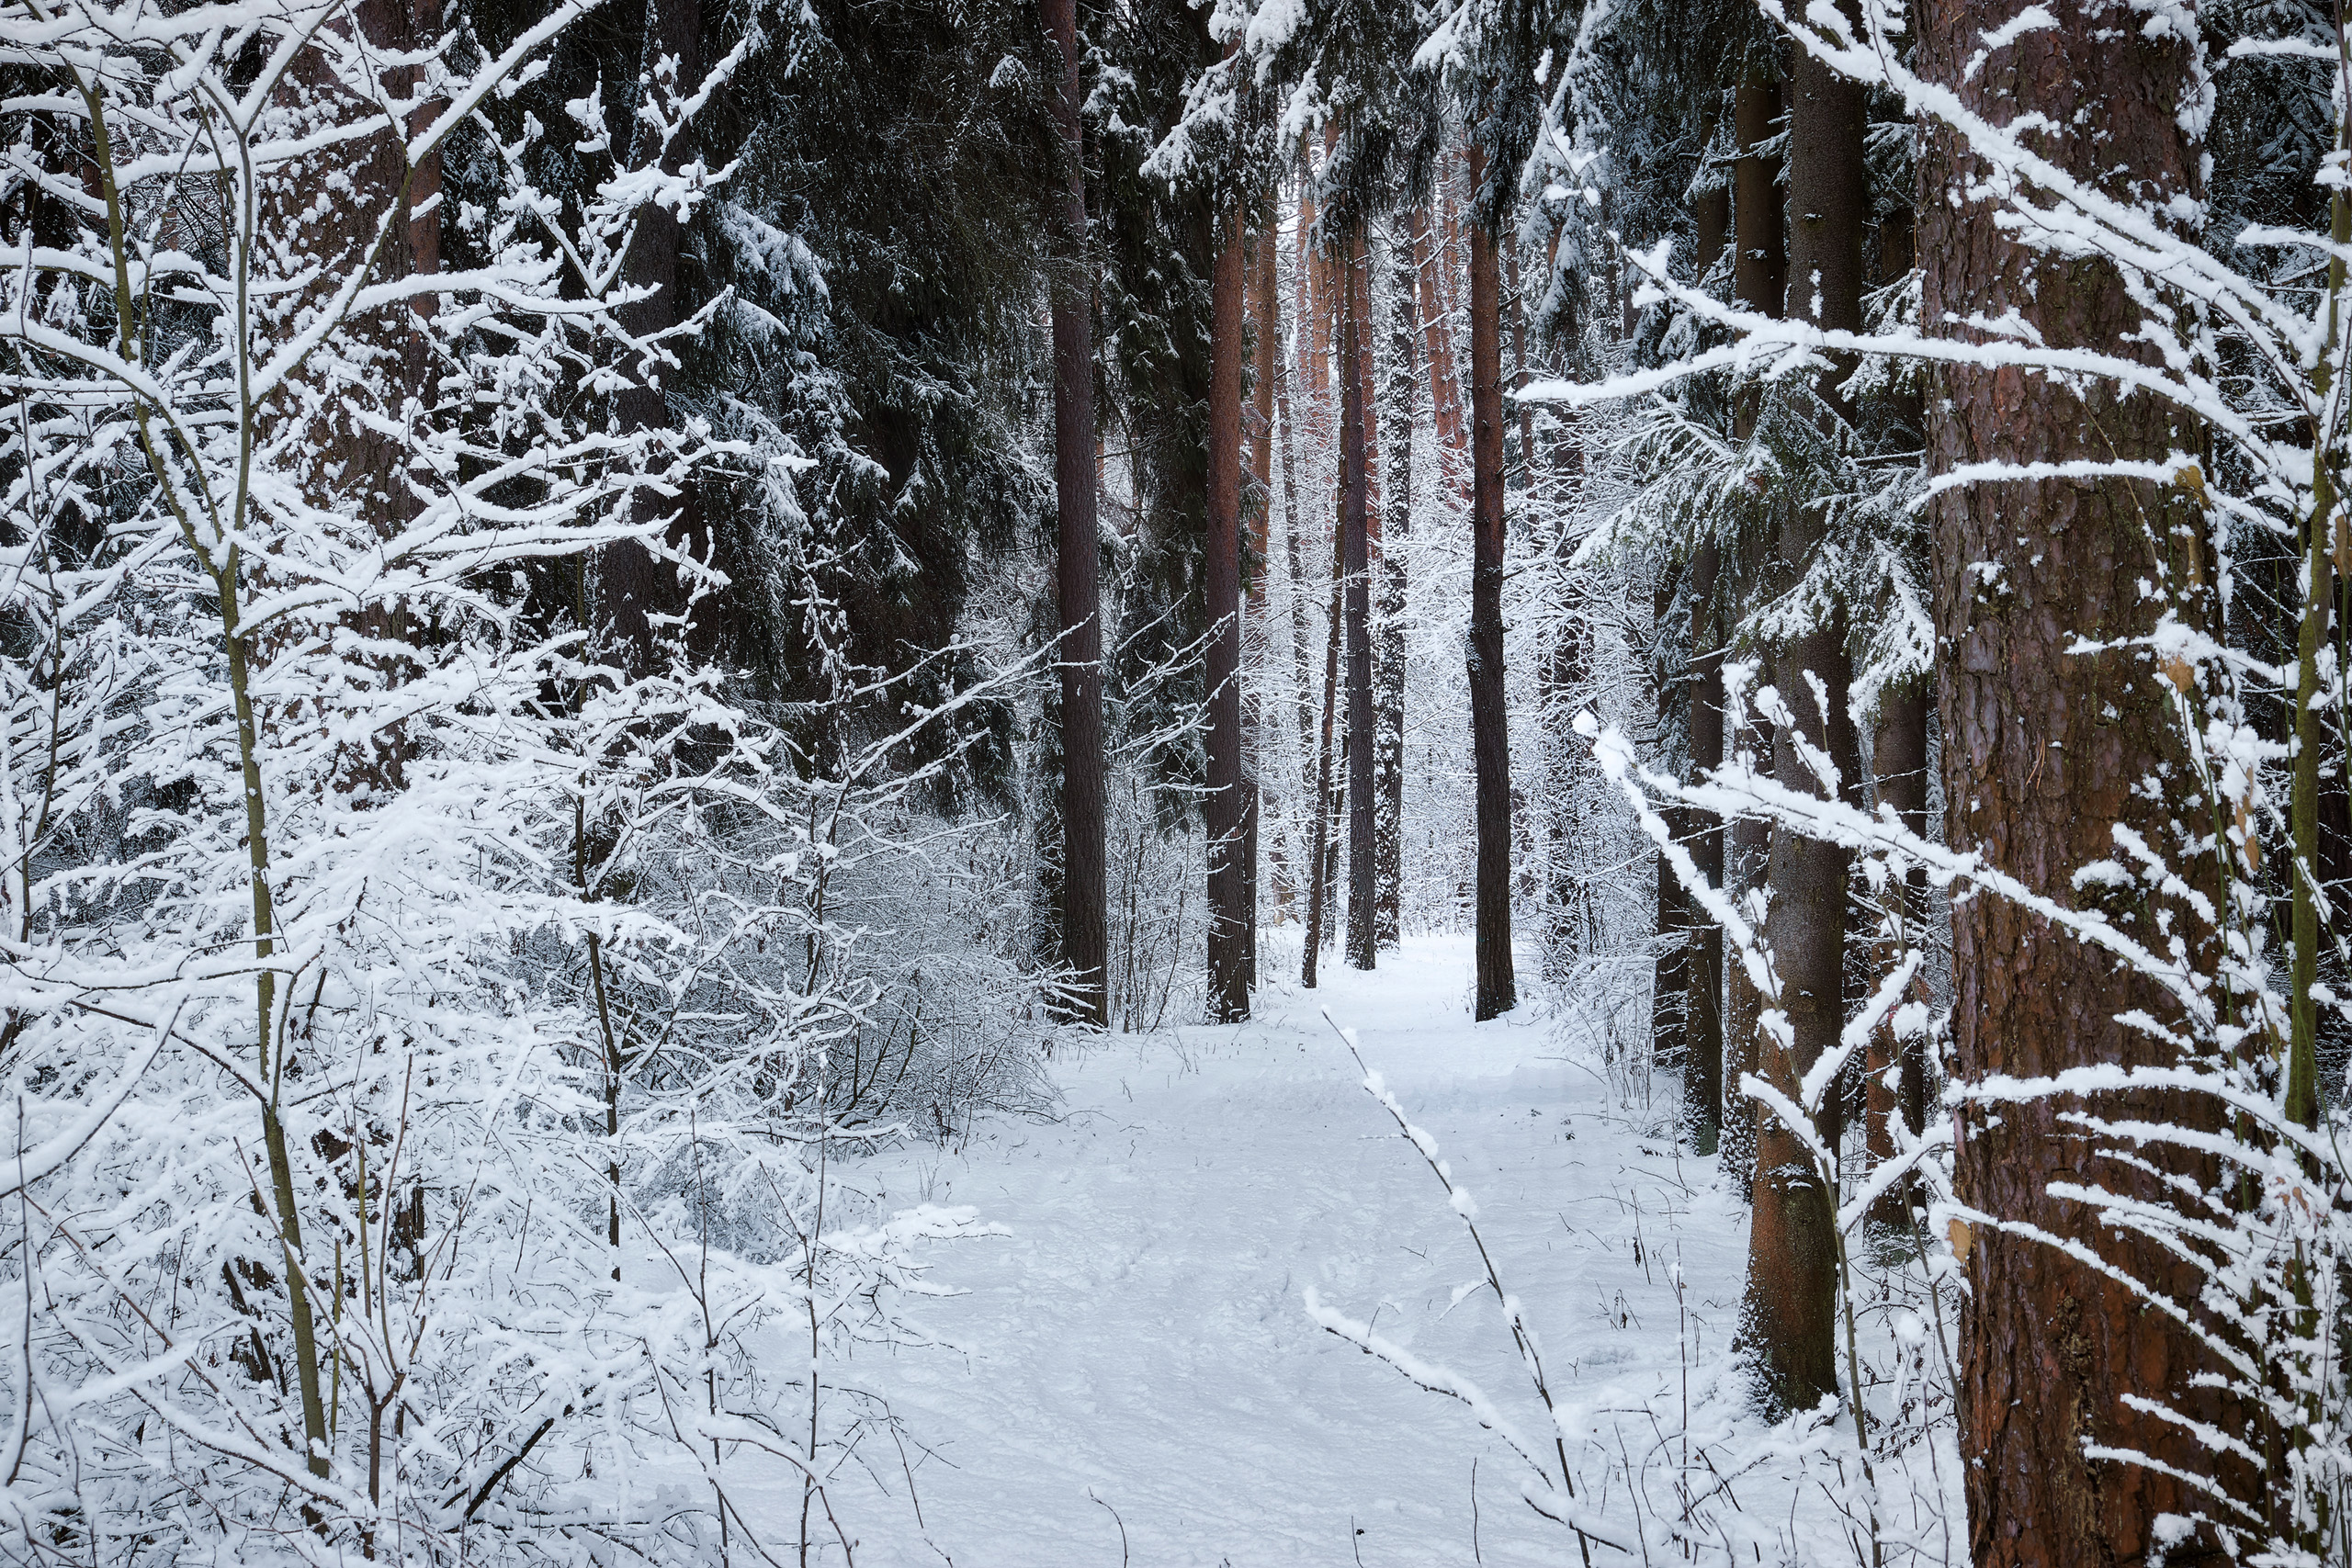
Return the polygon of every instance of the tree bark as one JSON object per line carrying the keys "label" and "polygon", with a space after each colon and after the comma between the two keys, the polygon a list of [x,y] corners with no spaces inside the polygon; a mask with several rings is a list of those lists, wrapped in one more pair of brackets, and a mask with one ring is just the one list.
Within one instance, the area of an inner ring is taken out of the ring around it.
{"label": "tree bark", "polygon": [[[2063,906],[2112,905],[2188,943],[2185,962],[2210,974],[2212,933],[2185,900],[2075,887],[2075,869],[2112,856],[2119,824],[2175,857],[2185,756],[2163,680],[2130,642],[2150,633],[2164,607],[2143,581],[2199,581],[2210,525],[2185,490],[2123,479],[2070,478],[1968,485],[1933,502],[1943,791],[1950,840]],[[2165,1517],[2211,1515],[2213,1500],[2164,1469],[2093,1456],[2087,1450],[2134,1450],[2192,1475],[2211,1475],[2214,1462],[2187,1428],[2125,1404],[2134,1395],[2235,1431],[2221,1396],[2192,1385],[2217,1367],[2188,1331],[2085,1260],[2004,1228],[1953,1232],[1968,1280],[1961,1318],[1961,1444],[1973,1562],[1989,1565],[2098,1564],[2221,1562],[2210,1530],[2170,1542]],[[2055,27],[2030,32],[1972,67],[1981,30],[2009,19],[1996,0],[1932,0],[1921,17],[1920,71],[1997,124],[2031,115],[2068,134],[2033,133],[2041,154],[2120,197],[2149,204],[2201,197],[2193,44],[2150,33],[2114,0],[2052,0]],[[2012,904],[1978,896],[1953,911],[1954,1077],[1962,1086],[1996,1073],[2032,1077],[2094,1064],[2174,1066],[2176,1050],[2118,1018],[2138,1010],[2172,1027],[2178,1016],[2159,989]],[[2143,313],[2104,262],[2037,256],[1966,200],[1979,167],[1954,138],[1930,130],[1922,150],[1917,205],[1928,331],[1966,336],[1957,322],[2017,313],[2050,344],[2157,360],[2154,348],[2132,344]],[[2194,1311],[2198,1280],[2156,1245],[2050,1192],[2053,1181],[2097,1183],[2125,1198],[2168,1207],[2167,1175],[2211,1192],[2221,1179],[2213,1162],[2140,1149],[2153,1169],[2102,1156],[2060,1118],[2084,1102],[2052,1098],[1961,1114],[1957,1198],[2007,1225],[2032,1225]],[[1953,366],[1941,370],[1927,414],[1931,472],[1978,463],[2155,462],[2200,446],[2200,434],[2158,400],[2002,370]],[[2100,1097],[2101,1114],[2214,1130],[2217,1108],[2178,1090]],[[2224,1472],[2224,1494],[2249,1495]]]}
{"label": "tree bark", "polygon": [[[1872,771],[1879,807],[1893,808],[1907,828],[1924,836],[1928,826],[1928,682],[1914,679],[1882,694],[1873,733]],[[1917,1050],[1905,1050],[1890,1017],[1873,1032],[1867,1056],[1865,1093],[1866,1156],[1872,1169],[1898,1154],[1894,1125],[1898,1120],[1916,1135],[1924,1126],[1924,1066]],[[1916,1184],[1906,1181],[1886,1191],[1871,1209],[1871,1224],[1908,1233],[1912,1227],[1911,1209],[1917,1197]],[[1924,870],[1914,868],[1902,887],[1887,889],[1893,914],[1916,931],[1926,919],[1928,892]],[[1883,931],[1872,972],[1883,978],[1899,960],[1903,947],[1893,931]]]}
{"label": "tree bark", "polygon": [[[1499,272],[1495,236],[1476,220],[1469,225],[1474,494],[1472,604],[1467,655],[1476,788],[1476,848],[1475,1018],[1484,1021],[1513,1009],[1517,1001],[1510,924],[1510,853],[1511,802],[1501,598],[1505,555],[1503,446],[1499,341]],[[1471,187],[1483,181],[1485,152],[1474,141],[1469,152]]]}
{"label": "tree bark", "polygon": [[1467,458],[1468,441],[1454,355],[1452,327],[1443,297],[1442,277],[1451,251],[1439,249],[1433,242],[1428,207],[1416,208],[1409,217],[1419,307],[1428,366],[1441,485],[1449,488],[1458,485]]}
{"label": "tree bark", "polygon": [[1329,858],[1336,694],[1342,615],[1343,552],[1335,547],[1331,556],[1333,567],[1322,693],[1320,725],[1313,796],[1315,813],[1310,845],[1310,889],[1307,925],[1303,942],[1302,987],[1311,989],[1317,987],[1319,952],[1325,938],[1333,881]]}
{"label": "tree bark", "polygon": [[[1757,1359],[1768,1406],[1776,1415],[1804,1409],[1838,1392],[1836,1352],[1837,1194],[1824,1180],[1797,1131],[1769,1112],[1759,1117],[1748,1269],[1741,1333]],[[1869,212],[1862,88],[1798,50],[1793,81],[1790,134],[1791,312],[1831,330],[1860,327],[1861,231]],[[1758,1040],[1758,1076],[1794,1101],[1815,1061],[1837,1046],[1844,1021],[1843,963],[1850,852],[1833,841],[1786,832],[1778,834],[1770,859],[1770,902],[1763,933],[1773,953],[1790,1038],[1765,1032]],[[1776,682],[1795,720],[1776,736],[1775,775],[1785,790],[1818,795],[1830,787],[1805,761],[1800,743],[1841,761],[1838,794],[1858,786],[1847,702],[1849,674],[1842,613],[1824,605],[1810,626],[1776,649]],[[1825,536],[1825,508],[1801,497],[1781,526],[1775,577],[1785,593],[1802,582]],[[1816,1127],[1834,1149],[1840,1123],[1834,1089]],[[1842,395],[1825,383],[1833,408]]]}
{"label": "tree bark", "polygon": [[[1687,916],[1684,1112],[1685,1128],[1698,1155],[1713,1155],[1719,1145],[1724,1115],[1723,932],[1714,921],[1694,908]],[[1688,728],[1690,773],[1696,781],[1723,761],[1724,723],[1721,680],[1722,653],[1714,612],[1720,564],[1718,545],[1712,536],[1702,540],[1692,558],[1690,640],[1693,650]],[[1720,820],[1695,811],[1690,815],[1687,841],[1696,870],[1712,885],[1722,886],[1724,834]]]}
{"label": "tree bark", "polygon": [[1061,68],[1053,104],[1063,166],[1049,231],[1057,525],[1057,594],[1062,637],[1057,659],[1063,761],[1060,806],[1063,848],[1059,959],[1071,974],[1069,1008],[1075,1019],[1104,1028],[1108,1025],[1104,767],[1096,471],[1097,425],[1094,402],[1091,311],[1075,0],[1041,0],[1042,21],[1060,53]]}
{"label": "tree bark", "polygon": [[[685,604],[676,570],[637,541],[625,539],[603,551],[597,576],[604,627],[624,669],[636,675],[650,669],[654,652],[653,616],[679,615]],[[653,293],[616,312],[621,326],[635,337],[649,338],[674,327],[680,319],[679,265],[684,234],[675,211],[655,203],[640,210],[624,263],[625,276],[632,286],[651,288]],[[701,0],[647,0],[650,53],[677,60],[677,91],[692,93],[703,75]],[[633,362],[621,367],[629,379],[615,400],[615,425],[623,433],[664,429],[673,424],[666,394],[658,376],[649,379]],[[641,513],[657,508],[676,507],[668,533],[671,543],[684,546],[697,530],[692,493],[672,502],[643,494],[634,503]],[[666,172],[675,173],[691,159],[690,131],[674,140],[662,162]]]}
{"label": "tree bark", "polygon": [[[1685,895],[1663,846],[1656,855],[1653,992],[1652,998],[1652,1060],[1662,1069],[1668,1067],[1687,1079],[1686,1042],[1689,918]],[[1654,588],[1652,665],[1659,733],[1663,739],[1672,719],[1673,693],[1666,679],[1667,644],[1673,632],[1671,618],[1679,576],[1671,562],[1660,564]],[[1675,843],[1690,838],[1690,813],[1671,804],[1660,809]]]}
{"label": "tree bark", "polygon": [[1239,584],[1242,389],[1245,244],[1242,217],[1238,211],[1227,220],[1229,232],[1215,261],[1212,282],[1211,373],[1207,439],[1207,541],[1204,582],[1210,626],[1206,675],[1208,683],[1207,789],[1203,804],[1207,838],[1208,966],[1211,1018],[1221,1023],[1247,1019],[1250,1009],[1246,951],[1245,821],[1239,677],[1241,641]]}
{"label": "tree bark", "polygon": [[1402,552],[1410,534],[1413,429],[1417,372],[1414,357],[1414,272],[1409,244],[1392,245],[1393,319],[1387,396],[1387,514],[1381,555],[1377,678],[1378,731],[1375,761],[1377,792],[1375,940],[1378,947],[1395,948],[1401,939],[1402,816],[1404,774],[1405,618],[1408,584]]}
{"label": "tree bark", "polygon": [[1340,267],[1340,371],[1341,385],[1340,475],[1347,701],[1347,750],[1350,832],[1347,960],[1352,967],[1368,970],[1375,966],[1374,917],[1374,704],[1370,615],[1370,524],[1367,383],[1363,362],[1365,282],[1354,259],[1361,247],[1360,234],[1351,234]]}
{"label": "tree bark", "polygon": [[[1732,181],[1734,246],[1733,295],[1747,309],[1778,316],[1784,307],[1786,263],[1782,207],[1777,183],[1781,159],[1762,152],[1781,109],[1781,85],[1762,70],[1751,69],[1734,92],[1735,133],[1737,149]],[[1727,1099],[1721,1165],[1733,1195],[1749,1201],[1755,1167],[1757,1107],[1737,1087],[1758,1066],[1757,1032],[1763,999],[1742,963],[1726,963],[1724,1077]],[[1731,892],[1743,896],[1760,880],[1769,863],[1773,833],[1768,819],[1750,816],[1730,825],[1727,874]],[[1740,542],[1741,578],[1749,587],[1751,607],[1770,554],[1768,539],[1756,534]],[[1744,442],[1754,436],[1758,394],[1743,393],[1735,409],[1735,438]],[[1754,741],[1770,745],[1769,727],[1750,732]],[[1770,653],[1766,649],[1762,680],[1770,682]],[[1737,738],[1727,738],[1727,749],[1737,745]]]}

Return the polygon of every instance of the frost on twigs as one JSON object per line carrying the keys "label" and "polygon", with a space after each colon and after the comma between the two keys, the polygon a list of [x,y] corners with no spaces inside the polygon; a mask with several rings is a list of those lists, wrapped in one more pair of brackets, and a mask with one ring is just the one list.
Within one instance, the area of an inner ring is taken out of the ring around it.
{"label": "frost on twigs", "polygon": [[[662,168],[662,149],[743,57],[723,59],[690,95],[657,72],[638,136],[614,135],[593,100],[572,106],[586,190],[567,206],[529,181],[544,124],[510,102],[587,6],[555,6],[495,56],[462,31],[386,51],[341,0],[183,7],[0,4],[15,116],[46,128],[13,150],[0,186],[46,216],[0,265],[0,1544],[23,1562],[684,1562],[852,1540],[827,1489],[847,1433],[888,1421],[885,1406],[838,1382],[835,1353],[855,1338],[896,1338],[894,1300],[926,1291],[925,1249],[986,1229],[966,1211],[861,1213],[826,1176],[828,1151],[891,1131],[842,1061],[884,1006],[825,902],[842,868],[892,855],[889,747],[802,768],[785,735],[738,706],[668,617],[642,670],[612,659],[587,591],[594,563],[625,544],[668,563],[692,600],[719,581],[665,525],[701,468],[741,452],[699,428],[616,431],[605,393],[672,365],[698,316],[657,340],[631,336],[622,260],[648,208],[691,213],[726,171]],[[396,265],[431,171],[460,163],[496,197],[466,208],[439,266]],[[799,1503],[789,1544],[741,1511],[751,1487]]]}

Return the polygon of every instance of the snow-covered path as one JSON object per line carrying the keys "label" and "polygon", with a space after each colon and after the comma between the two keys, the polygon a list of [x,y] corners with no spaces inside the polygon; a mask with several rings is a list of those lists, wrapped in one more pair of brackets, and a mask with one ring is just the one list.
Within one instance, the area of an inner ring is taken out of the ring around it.
{"label": "snow-covered path", "polygon": [[[1066,1104],[1057,1123],[995,1122],[959,1153],[902,1150],[857,1173],[887,1210],[925,1201],[972,1205],[1012,1235],[950,1249],[933,1276],[968,1293],[917,1305],[916,1319],[964,1352],[908,1351],[849,1375],[887,1391],[908,1432],[932,1451],[915,1469],[926,1530],[903,1507],[869,1496],[857,1508],[861,1561],[996,1566],[1120,1563],[1159,1565],[1425,1564],[1474,1562],[1472,1468],[1477,1463],[1477,1551],[1487,1562],[1575,1561],[1574,1549],[1521,1503],[1513,1461],[1457,1404],[1423,1393],[1308,1321],[1302,1288],[1478,1381],[1529,1429],[1542,1427],[1490,1294],[1450,1301],[1477,1272],[1475,1255],[1432,1177],[1369,1096],[1317,1007],[1359,1030],[1363,1049],[1473,1191],[1508,1286],[1526,1299],[1564,1395],[1589,1411],[1641,1406],[1677,1392],[1686,1353],[1718,1346],[1736,1311],[1746,1213],[1713,1193],[1712,1163],[1679,1158],[1589,1067],[1565,1061],[1532,1018],[1469,1023],[1467,942],[1423,939],[1365,976],[1333,964],[1319,993],[1269,985],[1250,1025],[1181,1030],[1175,1042],[1117,1040],[1057,1070]],[[1636,1454],[1659,1438],[1638,1415],[1621,1435]],[[1668,1265],[1680,1255],[1688,1313],[1679,1316]]]}

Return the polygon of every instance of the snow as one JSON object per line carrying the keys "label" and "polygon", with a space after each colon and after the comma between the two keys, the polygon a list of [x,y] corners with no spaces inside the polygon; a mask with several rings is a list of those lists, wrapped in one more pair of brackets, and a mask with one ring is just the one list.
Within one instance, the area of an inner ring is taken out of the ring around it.
{"label": "snow", "polygon": [[[1479,1201],[1480,1226],[1507,1289],[1521,1299],[1556,1391],[1595,1446],[1571,1456],[1598,1486],[1623,1442],[1637,1456],[1659,1440],[1640,1407],[1675,1408],[1685,1360],[1671,1280],[1684,1274],[1691,1354],[1714,1366],[1736,1317],[1745,1257],[1746,1210],[1713,1192],[1713,1162],[1678,1156],[1664,1100],[1646,1110],[1557,1047],[1532,1007],[1486,1025],[1468,1021],[1468,940],[1426,937],[1365,976],[1332,961],[1319,991],[1264,984],[1252,1023],[1114,1039],[1057,1067],[1063,1105],[1051,1122],[997,1122],[953,1151],[923,1146],[877,1157],[850,1178],[888,1209],[926,1201],[970,1204],[1011,1235],[938,1258],[933,1278],[967,1293],[910,1304],[908,1316],[963,1351],[911,1350],[847,1375],[886,1392],[907,1431],[929,1544],[902,1501],[859,1498],[860,1562],[1102,1565],[1124,1560],[1143,1564],[1468,1563],[1474,1560],[1471,1477],[1477,1463],[1477,1553],[1489,1562],[1576,1561],[1573,1539],[1536,1517],[1517,1495],[1524,1468],[1459,1404],[1427,1393],[1315,1325],[1304,1294],[1485,1390],[1521,1432],[1547,1436],[1498,1306],[1447,1195],[1374,1099],[1318,1008],[1357,1031],[1364,1059]],[[871,1477],[900,1498],[905,1481],[886,1445]],[[1295,951],[1274,942],[1261,960],[1272,973],[1295,973]]]}

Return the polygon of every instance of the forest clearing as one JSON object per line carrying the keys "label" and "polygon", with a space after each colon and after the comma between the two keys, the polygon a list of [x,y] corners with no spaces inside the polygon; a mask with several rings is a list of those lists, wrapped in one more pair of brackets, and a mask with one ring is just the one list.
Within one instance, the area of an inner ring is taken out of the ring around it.
{"label": "forest clearing", "polygon": [[2304,0],[0,0],[0,1562],[31,1568],[615,1568],[1531,1563],[1784,1568],[2352,1568],[2352,24]]}

